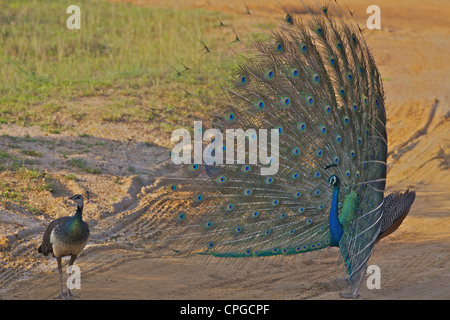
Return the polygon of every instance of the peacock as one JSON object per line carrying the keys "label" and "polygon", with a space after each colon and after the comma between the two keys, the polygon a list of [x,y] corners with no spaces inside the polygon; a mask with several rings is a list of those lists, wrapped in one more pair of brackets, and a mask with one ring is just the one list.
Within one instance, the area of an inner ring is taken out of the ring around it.
{"label": "peacock", "polygon": [[[387,167],[387,142],[385,100],[381,76],[359,26],[338,4],[331,3],[324,6],[306,7],[308,19],[295,13],[303,10],[284,8],[284,14],[278,21],[264,29],[268,39],[247,34],[249,50],[243,54],[226,55],[233,64],[229,77],[220,83],[221,94],[202,96],[215,110],[190,131],[172,140],[181,141],[194,137],[193,141],[170,152],[175,172],[159,179],[154,199],[148,207],[148,212],[164,221],[155,236],[178,252],[205,254],[215,257],[249,259],[255,257],[298,254],[338,246],[348,277],[349,291],[340,295],[356,299],[376,242],[397,229],[408,213],[415,198],[415,191],[395,192],[384,198]],[[203,40],[204,55],[215,54]],[[237,42],[245,39],[234,31]],[[186,68],[180,75],[193,70]]]}
{"label": "peacock", "polygon": [[52,254],[57,260],[58,269],[60,281],[60,295],[55,298],[68,299],[75,297],[68,287],[66,292],[63,291],[62,276],[62,257],[71,255],[69,266],[72,266],[77,257],[85,246],[89,237],[89,228],[87,223],[82,218],[82,214],[84,206],[83,195],[77,194],[69,198],[77,204],[77,209],[75,215],[70,217],[63,217],[53,220],[48,226],[44,234],[42,243],[38,249],[38,253],[41,253],[45,256]]}

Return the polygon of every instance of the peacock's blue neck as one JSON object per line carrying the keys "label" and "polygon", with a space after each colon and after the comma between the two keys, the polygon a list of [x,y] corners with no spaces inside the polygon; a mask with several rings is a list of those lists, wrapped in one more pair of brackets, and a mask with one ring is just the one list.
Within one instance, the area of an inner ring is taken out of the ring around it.
{"label": "peacock's blue neck", "polygon": [[343,229],[339,221],[338,214],[339,191],[340,190],[339,185],[335,185],[334,187],[331,206],[330,211],[329,220],[329,224],[331,236],[331,246],[339,246],[339,242],[343,234]]}

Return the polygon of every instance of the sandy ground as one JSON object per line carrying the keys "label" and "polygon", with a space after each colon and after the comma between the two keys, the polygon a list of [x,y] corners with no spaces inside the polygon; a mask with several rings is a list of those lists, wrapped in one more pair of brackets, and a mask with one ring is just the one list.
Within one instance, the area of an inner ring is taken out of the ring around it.
{"label": "sandy ground", "polygon": [[[108,125],[93,123],[82,132],[72,132],[55,135],[44,133],[37,127],[0,126],[0,133],[21,138],[27,134],[42,141],[29,146],[25,140],[17,142],[22,146],[37,150],[44,154],[35,166],[60,177],[68,172],[67,161],[61,154],[77,155],[78,133],[91,134],[90,143],[99,143],[93,151],[82,156],[91,164],[103,168],[100,175],[77,173],[79,180],[62,182],[67,196],[77,192],[89,191],[92,196],[91,202],[86,205],[86,219],[90,225],[92,237],[77,263],[82,271],[82,289],[75,292],[83,299],[338,299],[343,286],[343,278],[336,248],[303,256],[291,256],[280,259],[264,258],[257,262],[229,259],[209,259],[205,257],[183,257],[161,254],[146,247],[145,239],[131,243],[132,235],[144,235],[151,227],[151,219],[146,215],[131,215],[145,204],[146,188],[162,171],[148,164],[158,162],[164,156],[165,148],[147,145],[145,141],[156,142],[157,138],[141,127],[124,124]],[[382,30],[364,32],[384,80],[388,118],[389,151],[388,192],[408,188],[417,192],[417,197],[409,215],[397,231],[377,245],[369,263],[381,268],[381,289],[369,290],[364,284],[360,290],[361,299],[450,299],[450,293],[450,90],[450,65],[444,60],[450,50],[450,3],[446,0],[397,2],[380,0],[376,3],[382,10]],[[0,235],[6,236],[11,249],[1,255],[0,299],[50,299],[58,293],[58,280],[55,260],[44,260],[36,251],[47,223],[54,217],[70,214],[74,209],[66,200],[48,197],[48,201],[53,201],[45,215],[37,216],[0,207]],[[177,6],[181,8],[202,8],[232,13],[242,12],[246,7],[241,0],[218,1],[214,0],[173,0],[168,4],[153,0],[134,0],[139,5]],[[340,1],[356,12],[357,20],[365,25],[365,10],[373,1]],[[250,10],[264,14],[277,7],[276,2],[247,0]],[[1,147],[8,149],[8,138],[0,137]],[[127,170],[132,163],[134,173]],[[89,106],[90,100],[80,102]],[[130,141],[130,134],[138,138]]]}

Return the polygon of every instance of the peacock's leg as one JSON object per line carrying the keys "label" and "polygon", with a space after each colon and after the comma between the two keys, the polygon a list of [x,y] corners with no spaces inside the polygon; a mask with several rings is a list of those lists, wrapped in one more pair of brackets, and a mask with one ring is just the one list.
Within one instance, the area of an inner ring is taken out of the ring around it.
{"label": "peacock's leg", "polygon": [[364,274],[362,271],[357,277],[350,280],[350,290],[347,292],[341,292],[339,293],[340,297],[344,298],[353,299],[357,299],[359,295],[358,294],[360,288],[364,279]]}

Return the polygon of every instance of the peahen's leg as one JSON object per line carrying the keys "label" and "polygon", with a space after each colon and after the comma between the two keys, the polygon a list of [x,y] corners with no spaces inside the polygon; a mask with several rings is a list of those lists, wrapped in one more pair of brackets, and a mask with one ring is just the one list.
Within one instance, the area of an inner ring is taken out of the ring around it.
{"label": "peahen's leg", "polygon": [[[67,290],[65,293],[68,299],[69,298],[79,298],[79,296],[73,295],[68,287]],[[76,255],[71,255],[71,260],[70,258],[69,266],[72,266],[74,262],[77,257]]]}
{"label": "peahen's leg", "polygon": [[60,295],[53,298],[56,299],[66,299],[68,298],[64,295],[62,281],[62,265],[61,263],[62,257],[57,257],[58,270],[59,274],[60,282]]}

